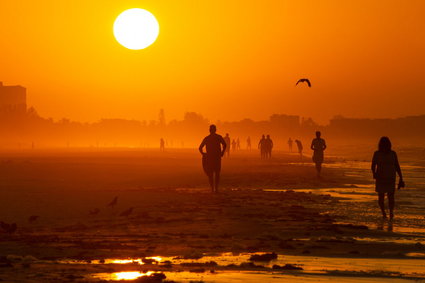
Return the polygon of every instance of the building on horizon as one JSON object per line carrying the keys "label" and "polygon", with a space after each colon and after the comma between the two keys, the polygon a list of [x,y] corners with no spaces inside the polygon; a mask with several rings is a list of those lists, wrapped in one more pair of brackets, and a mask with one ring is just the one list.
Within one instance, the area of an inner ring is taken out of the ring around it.
{"label": "building on horizon", "polygon": [[13,86],[7,86],[3,85],[3,82],[0,82],[0,114],[6,115],[21,114],[25,114],[27,110],[26,95],[26,88],[19,85]]}

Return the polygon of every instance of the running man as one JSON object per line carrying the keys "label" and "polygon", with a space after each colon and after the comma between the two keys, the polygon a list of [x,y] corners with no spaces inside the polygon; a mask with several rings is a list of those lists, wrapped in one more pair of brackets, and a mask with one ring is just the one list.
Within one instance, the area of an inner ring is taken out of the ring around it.
{"label": "running man", "polygon": [[[210,133],[202,142],[199,147],[199,150],[202,155],[202,163],[204,171],[208,177],[210,186],[213,193],[218,193],[219,182],[220,178],[221,164],[221,159],[224,155],[226,151],[227,146],[225,141],[221,135],[216,134],[216,126],[211,124],[209,129]],[[203,151],[204,145],[206,148],[206,153]]]}
{"label": "running man", "polygon": [[314,151],[312,159],[315,164],[317,172],[317,176],[320,177],[321,171],[321,167],[324,160],[324,150],[327,148],[325,140],[321,138],[321,133],[320,131],[316,131],[316,138],[312,140],[311,149]]}

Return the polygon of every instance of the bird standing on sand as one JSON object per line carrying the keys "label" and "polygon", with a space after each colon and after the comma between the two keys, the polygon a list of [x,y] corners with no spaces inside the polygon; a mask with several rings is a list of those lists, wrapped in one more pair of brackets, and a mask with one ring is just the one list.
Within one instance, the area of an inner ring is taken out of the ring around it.
{"label": "bird standing on sand", "polygon": [[113,208],[117,205],[118,197],[117,195],[107,206],[109,206]]}
{"label": "bird standing on sand", "polygon": [[17,229],[17,225],[16,223],[8,224],[2,221],[0,221],[0,232],[4,232],[10,234],[14,233]]}
{"label": "bird standing on sand", "polygon": [[303,83],[306,82],[310,88],[311,86],[311,82],[308,80],[310,79],[304,78],[300,79],[299,79],[296,84],[297,86],[299,83]]}
{"label": "bird standing on sand", "polygon": [[32,223],[38,220],[39,216],[37,215],[32,215],[28,218],[28,222],[31,223]]}
{"label": "bird standing on sand", "polygon": [[127,217],[132,214],[133,210],[133,207],[130,207],[130,208],[122,212],[119,216]]}
{"label": "bird standing on sand", "polygon": [[99,214],[100,210],[101,209],[95,208],[93,210],[92,208],[89,212],[89,215],[95,215]]}

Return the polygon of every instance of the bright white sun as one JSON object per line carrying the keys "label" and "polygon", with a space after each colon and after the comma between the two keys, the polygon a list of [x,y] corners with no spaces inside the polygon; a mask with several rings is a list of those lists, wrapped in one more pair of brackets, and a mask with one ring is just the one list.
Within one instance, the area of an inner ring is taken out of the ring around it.
{"label": "bright white sun", "polygon": [[158,22],[153,14],[146,10],[137,8],[133,8],[122,12],[117,18],[114,23],[113,30],[115,38],[120,44],[129,49],[138,50],[146,48],[155,42],[159,34],[159,26]]}

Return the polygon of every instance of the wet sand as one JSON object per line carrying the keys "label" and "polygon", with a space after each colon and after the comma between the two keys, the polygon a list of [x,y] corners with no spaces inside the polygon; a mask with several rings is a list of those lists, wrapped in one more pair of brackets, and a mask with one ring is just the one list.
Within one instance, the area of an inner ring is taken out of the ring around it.
{"label": "wet sand", "polygon": [[[298,156],[279,152],[270,160],[260,160],[256,152],[242,152],[223,160],[222,189],[218,195],[211,194],[201,167],[199,154],[194,150],[174,150],[163,153],[152,150],[27,152],[1,155],[0,162],[0,220],[8,223],[17,222],[18,228],[14,234],[1,233],[0,245],[0,279],[8,282],[107,281],[120,279],[115,277],[97,277],[92,274],[114,274],[121,271],[162,271],[175,281],[204,280],[208,282],[249,282],[247,278],[269,278],[274,271],[284,275],[279,280],[288,280],[286,271],[277,271],[263,263],[261,269],[239,262],[225,264],[214,258],[218,265],[195,267],[182,265],[181,258],[201,263],[210,256],[220,256],[224,253],[238,254],[275,252],[285,260],[276,262],[302,265],[305,278],[317,276],[327,281],[337,280],[343,276],[365,279],[419,279],[425,277],[422,270],[388,270],[378,263],[362,270],[354,268],[363,260],[373,259],[390,260],[411,266],[413,261],[423,264],[425,258],[423,212],[415,200],[421,197],[420,161],[408,160],[412,167],[406,174],[406,181],[417,185],[397,196],[396,220],[392,223],[380,221],[374,197],[371,178],[367,176],[367,162],[355,161],[347,157],[328,158],[322,179],[317,179],[309,157],[301,161]],[[156,263],[150,266],[132,263],[124,264],[109,263],[107,259],[137,259],[161,255],[163,262],[169,260],[171,266]],[[310,274],[311,266],[326,266],[325,262],[341,262],[340,258],[359,259],[358,263],[337,265],[320,274]],[[185,279],[172,274],[176,271],[184,271],[190,274],[204,274],[205,279]],[[308,258],[323,258],[317,264],[308,263]],[[115,206],[107,206],[117,195],[118,200]],[[40,216],[32,222],[27,221],[31,215]],[[255,272],[250,277],[243,272]],[[216,271],[208,278],[210,270]]]}

